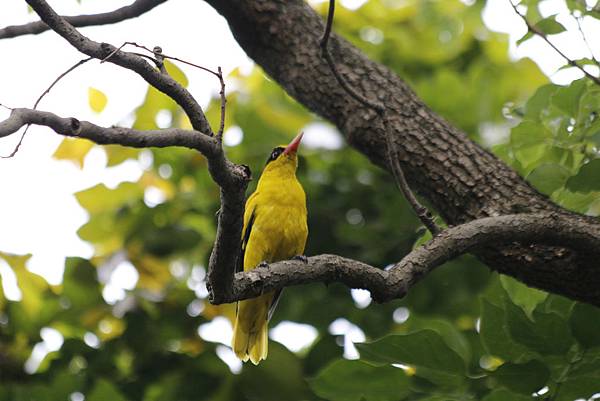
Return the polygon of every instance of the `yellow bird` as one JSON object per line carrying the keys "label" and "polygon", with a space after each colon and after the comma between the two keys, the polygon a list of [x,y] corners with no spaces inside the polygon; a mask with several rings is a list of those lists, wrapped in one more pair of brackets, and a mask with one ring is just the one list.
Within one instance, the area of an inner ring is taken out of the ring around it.
{"label": "yellow bird", "polygon": [[[273,150],[262,173],[255,191],[248,199],[245,206],[241,261],[243,261],[243,271],[249,271],[263,262],[273,262],[289,259],[303,254],[308,233],[306,201],[305,192],[296,177],[297,161],[297,151],[303,135],[301,132],[289,145],[277,147]],[[256,298],[238,302],[232,343],[232,347],[236,355],[245,362],[249,359],[256,365],[268,355],[268,323],[282,291],[264,293]]]}

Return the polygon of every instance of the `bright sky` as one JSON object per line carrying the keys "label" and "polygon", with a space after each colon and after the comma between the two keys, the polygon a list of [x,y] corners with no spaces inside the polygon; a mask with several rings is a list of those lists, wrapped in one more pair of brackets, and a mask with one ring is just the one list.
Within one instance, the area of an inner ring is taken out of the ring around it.
{"label": "bright sky", "polygon": [[[20,254],[33,253],[29,268],[41,274],[54,284],[61,280],[65,256],[92,256],[92,248],[77,237],[76,230],[87,221],[87,214],[76,202],[73,193],[102,182],[111,187],[125,180],[136,180],[142,172],[143,162],[131,161],[113,168],[105,168],[105,155],[99,148],[88,155],[82,170],[70,162],[53,160],[51,156],[62,138],[45,128],[32,127],[19,152],[14,158],[0,161],[0,251]],[[238,66],[248,71],[252,64],[233,39],[224,20],[210,7],[201,1],[171,0],[139,18],[111,26],[86,28],[81,31],[94,40],[119,45],[126,41],[134,41],[151,48],[159,44],[166,54],[213,68],[220,64],[226,74]],[[132,73],[107,63],[89,62],[61,81],[38,107],[63,116],[72,116],[107,126],[129,120],[131,111],[142,102],[147,87],[146,83]],[[59,74],[84,57],[51,31],[40,35],[0,41],[0,52],[3,56],[2,71],[0,75],[0,103],[10,107],[31,107],[37,98]],[[516,58],[527,56],[533,58],[553,81],[564,84],[582,75],[573,69],[555,72],[564,62],[557,54],[537,37],[517,48],[515,43],[526,31],[524,24],[514,13],[507,0],[489,0],[484,15],[484,22],[493,30],[510,34],[512,55]],[[49,2],[61,14],[97,13],[114,9],[124,5],[122,0],[88,1],[58,0]],[[38,20],[22,0],[3,0],[0,9],[0,27]],[[190,90],[203,106],[219,88],[213,77],[182,65],[190,81]],[[577,34],[560,34],[552,37],[552,41],[569,56],[576,59],[590,56],[589,52]],[[108,105],[101,114],[92,113],[88,105],[87,93],[90,86],[100,89],[108,96]],[[364,334],[348,326],[350,322],[338,322],[330,328],[332,332],[346,332],[348,340],[364,338]],[[546,16],[567,11],[560,0],[547,0],[541,3],[542,14]],[[125,265],[120,271],[121,291],[130,287],[136,279],[135,269]],[[600,22],[584,19],[583,28],[589,38],[600,38]],[[0,138],[0,155],[10,154],[20,135],[13,135],[7,138]],[[358,306],[366,307],[370,299],[367,294],[354,291],[353,296]],[[558,20],[574,33],[578,32],[574,20],[559,16]],[[273,330],[271,336],[285,342],[285,327]],[[11,283],[10,273],[0,264],[0,269],[5,287]],[[340,0],[345,6],[358,8],[365,0]],[[600,57],[600,42],[592,40],[596,57]],[[287,327],[288,331],[311,332],[305,327]],[[227,347],[221,350],[222,358],[232,360]],[[10,112],[0,107],[0,119],[6,118]],[[293,350],[298,345],[286,344]]]}

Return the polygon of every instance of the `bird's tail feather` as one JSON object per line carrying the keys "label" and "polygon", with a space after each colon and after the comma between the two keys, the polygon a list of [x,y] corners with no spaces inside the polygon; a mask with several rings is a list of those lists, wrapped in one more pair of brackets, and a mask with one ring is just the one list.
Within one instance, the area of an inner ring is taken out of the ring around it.
{"label": "bird's tail feather", "polygon": [[252,333],[250,339],[255,341],[249,343],[249,350],[250,360],[256,365],[263,359],[267,359],[268,349],[268,339],[267,324],[266,319],[265,321],[258,330],[257,332]]}
{"label": "bird's tail feather", "polygon": [[258,327],[256,329],[249,332],[244,331],[241,324],[239,324],[239,315],[235,323],[234,327],[232,344],[233,350],[237,357],[246,362],[249,358],[256,366],[262,359],[266,359],[268,352],[268,324],[266,320]]}

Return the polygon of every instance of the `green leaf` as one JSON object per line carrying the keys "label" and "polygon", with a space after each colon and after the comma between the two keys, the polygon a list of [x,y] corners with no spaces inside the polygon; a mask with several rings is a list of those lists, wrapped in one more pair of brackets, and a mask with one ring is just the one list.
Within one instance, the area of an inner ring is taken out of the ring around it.
{"label": "green leaf", "polygon": [[432,330],[438,333],[444,340],[448,346],[454,350],[457,354],[461,356],[464,362],[467,363],[471,360],[471,349],[469,343],[461,331],[453,324],[446,320],[440,319],[434,319],[418,317],[413,314],[406,324],[410,329],[412,331],[426,329]]}
{"label": "green leaf", "polygon": [[574,378],[562,383],[562,384],[557,394],[553,399],[553,401],[561,401],[588,400],[592,396],[600,391],[600,376],[595,375],[593,376],[583,376]]}
{"label": "green leaf", "polygon": [[316,378],[309,380],[309,385],[317,395],[327,400],[336,401],[360,401],[364,400],[375,401],[398,401],[405,398],[410,392],[409,379],[402,369],[389,366],[373,366],[361,361],[338,360],[321,370]]}
{"label": "green leaf", "polygon": [[574,340],[570,332],[567,322],[559,315],[555,313],[545,313],[534,311],[533,315],[534,321],[528,319],[523,310],[509,301],[505,302],[506,317],[509,333],[515,341],[542,355],[548,354],[553,355],[558,355],[565,354],[572,345]]}
{"label": "green leaf", "polygon": [[75,195],[81,206],[91,213],[98,213],[104,211],[113,210],[127,203],[140,200],[143,196],[142,188],[137,183],[123,182],[114,189],[109,189],[103,184],[99,184],[95,186],[77,193]]}
{"label": "green leaf", "polygon": [[585,0],[566,0],[566,3],[568,7],[571,12],[576,11],[585,12],[587,8],[585,2]]}
{"label": "green leaf", "polygon": [[[596,66],[598,65],[595,60],[594,60],[590,58],[581,58],[573,61],[579,66],[584,66],[591,65]],[[574,68],[578,67],[571,64],[566,64],[562,66],[558,69],[561,70],[570,68]]]}
{"label": "green leaf", "polygon": [[528,181],[541,192],[547,195],[551,194],[556,190],[563,187],[565,183],[570,176],[570,171],[562,165],[551,163],[545,163],[536,167],[527,177]]}
{"label": "green leaf", "polygon": [[516,41],[517,46],[530,39],[535,36],[534,35],[531,31],[528,31],[525,35]]}
{"label": "green leaf", "polygon": [[127,401],[127,398],[124,397],[112,383],[107,380],[103,379],[98,379],[95,384],[90,393],[86,397],[86,401],[104,401],[108,400],[115,401]]}
{"label": "green leaf", "polygon": [[89,86],[88,91],[88,99],[90,107],[94,112],[99,113],[103,111],[106,106],[108,101],[107,97],[104,93],[97,89]]}
{"label": "green leaf", "polygon": [[557,90],[561,88],[560,86],[552,84],[548,84],[542,86],[538,88],[533,96],[526,102],[525,109],[525,118],[528,120],[534,120],[539,122],[541,121],[540,116],[542,113],[546,112],[552,96]]}
{"label": "green leaf", "polygon": [[542,125],[534,121],[523,120],[519,125],[512,129],[511,136],[511,145],[516,148],[525,147],[533,145],[538,145],[544,142],[546,139],[551,138],[552,134]]}
{"label": "green leaf", "polygon": [[578,342],[586,348],[590,348],[600,346],[600,308],[590,305],[582,303],[577,303],[573,308],[569,322],[573,335]]}
{"label": "green leaf", "polygon": [[552,137],[552,133],[540,122],[528,120],[524,120],[517,126],[512,129],[511,134],[510,143],[514,150],[515,157],[523,166],[526,169],[536,165],[539,160],[545,156],[548,150],[548,145],[549,141]]}
{"label": "green leaf", "polygon": [[492,376],[511,391],[524,394],[531,394],[539,390],[545,386],[550,377],[550,371],[544,363],[536,360],[532,360],[523,364],[505,363],[493,372]]}
{"label": "green leaf", "polygon": [[483,345],[488,353],[508,361],[512,361],[519,360],[528,353],[527,349],[522,345],[514,341],[509,335],[507,326],[505,322],[505,311],[501,308],[489,302],[486,298],[481,298],[481,305],[480,335]]}
{"label": "green leaf", "polygon": [[284,400],[295,401],[308,400],[310,391],[306,382],[302,374],[302,366],[297,356],[292,353],[286,348],[278,343],[270,341],[268,358],[257,366],[246,364],[243,369],[237,384],[238,392],[244,395],[245,399],[267,401],[279,401]]}
{"label": "green leaf", "polygon": [[531,396],[526,396],[514,393],[504,389],[496,389],[481,400],[483,401],[530,401],[532,400]]}
{"label": "green leaf", "polygon": [[170,76],[184,87],[186,87],[190,84],[184,72],[176,65],[172,62],[169,59],[164,60],[164,65],[167,71]]}
{"label": "green leaf", "polygon": [[461,357],[451,348],[447,345],[440,334],[431,330],[422,330],[404,335],[390,335],[376,341],[369,343],[356,344],[362,359],[377,364],[392,364],[396,363],[410,365],[416,367],[416,375],[423,377],[437,384],[448,386],[458,386],[465,378],[465,364]]}
{"label": "green leaf", "polygon": [[569,86],[561,87],[556,91],[555,91],[551,98],[551,104],[569,116],[575,118],[578,116],[580,100],[585,90],[587,84],[586,79],[580,79],[575,81],[573,81]]}
{"label": "green leaf", "polygon": [[85,157],[94,145],[91,141],[79,139],[65,138],[63,140],[57,148],[52,156],[58,160],[69,160],[74,162],[79,168],[83,167]]}
{"label": "green leaf", "polygon": [[544,301],[548,295],[546,292],[529,287],[511,277],[502,274],[500,277],[501,284],[508,294],[513,303],[523,308],[528,317],[532,317],[532,313],[536,306]]}
{"label": "green leaf", "polygon": [[594,159],[582,166],[576,175],[568,179],[566,186],[569,190],[579,192],[587,193],[593,191],[600,191],[600,159]]}
{"label": "green leaf", "polygon": [[548,35],[561,33],[566,31],[566,28],[560,23],[556,21],[556,15],[552,15],[541,20],[536,23],[535,27],[545,34]]}

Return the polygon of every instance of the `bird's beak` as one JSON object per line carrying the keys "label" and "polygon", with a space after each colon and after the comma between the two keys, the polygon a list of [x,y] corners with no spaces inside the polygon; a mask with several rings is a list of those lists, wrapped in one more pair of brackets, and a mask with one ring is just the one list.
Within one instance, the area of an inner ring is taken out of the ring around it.
{"label": "bird's beak", "polygon": [[289,144],[285,149],[283,152],[285,155],[289,155],[290,153],[294,154],[296,153],[301,141],[303,136],[303,132],[302,132],[296,136]]}

